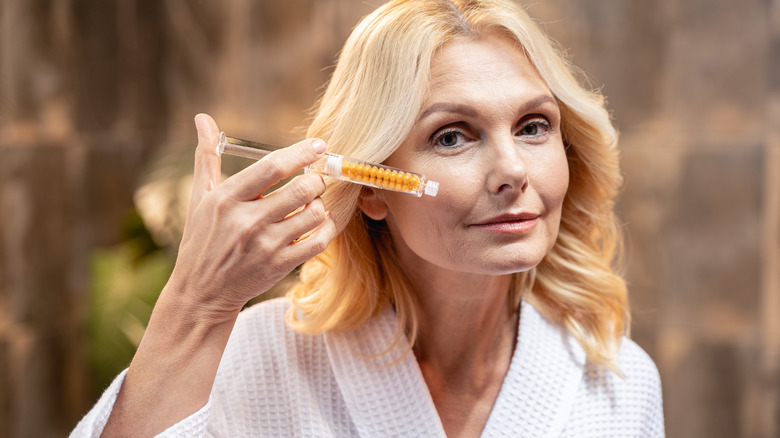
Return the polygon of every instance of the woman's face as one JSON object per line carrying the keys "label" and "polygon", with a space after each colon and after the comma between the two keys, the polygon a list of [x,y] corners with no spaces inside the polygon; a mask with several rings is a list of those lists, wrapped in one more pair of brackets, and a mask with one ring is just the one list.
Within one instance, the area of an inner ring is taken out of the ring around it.
{"label": "woman's face", "polygon": [[560,110],[551,92],[521,51],[509,40],[499,37],[479,39],[458,39],[443,46],[433,58],[430,90],[414,128],[403,144],[385,161],[387,165],[421,173],[440,184],[438,196],[418,198],[403,194],[376,190],[361,199],[361,207],[370,218],[386,220],[403,265],[414,270],[432,269],[494,275],[524,271],[535,267],[551,249],[557,237],[563,200],[568,186],[568,166],[560,130]]}

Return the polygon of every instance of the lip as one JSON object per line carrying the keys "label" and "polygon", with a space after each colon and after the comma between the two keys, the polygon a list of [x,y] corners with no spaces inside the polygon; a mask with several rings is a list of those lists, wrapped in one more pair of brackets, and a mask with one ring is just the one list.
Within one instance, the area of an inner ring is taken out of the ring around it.
{"label": "lip", "polygon": [[499,232],[508,233],[517,233],[529,231],[539,222],[540,215],[535,213],[525,212],[519,213],[510,213],[499,215],[471,225],[472,227]]}

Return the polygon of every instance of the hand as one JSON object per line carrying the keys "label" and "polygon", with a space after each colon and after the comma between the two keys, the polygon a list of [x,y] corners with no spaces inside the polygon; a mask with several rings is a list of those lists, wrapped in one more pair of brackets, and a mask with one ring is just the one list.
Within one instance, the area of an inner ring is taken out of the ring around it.
{"label": "hand", "polygon": [[215,154],[219,130],[211,117],[200,113],[195,119],[198,133],[193,190],[183,237],[174,271],[164,293],[176,294],[176,302],[186,301],[218,322],[233,318],[248,301],[267,290],[300,264],[324,250],[336,234],[335,227],[320,198],[326,187],[321,176],[309,174],[298,176],[269,195],[263,194],[277,182],[322,157],[326,146],[321,140],[309,139],[272,153],[221,183],[220,158]]}
{"label": "hand", "polygon": [[220,159],[216,154],[218,127],[208,115],[196,115],[199,142],[196,152],[193,190],[183,237],[174,271],[158,299],[145,334],[129,368],[103,433],[107,436],[153,436],[201,408],[208,400],[220,361],[239,311],[247,301],[266,290],[301,263],[322,251],[335,236],[335,224],[326,212],[319,196],[325,191],[325,183],[319,175],[301,175],[267,196],[263,194],[276,182],[322,157],[326,145],[319,140],[305,140],[288,148],[274,152],[220,184]]}

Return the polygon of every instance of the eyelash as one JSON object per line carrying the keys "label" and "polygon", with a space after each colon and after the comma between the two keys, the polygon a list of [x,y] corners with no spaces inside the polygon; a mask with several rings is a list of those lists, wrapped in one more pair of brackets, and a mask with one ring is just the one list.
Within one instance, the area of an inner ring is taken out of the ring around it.
{"label": "eyelash", "polygon": [[[448,135],[455,135],[460,137],[464,137],[467,135],[461,129],[451,128],[450,128],[435,132],[431,139],[431,144],[435,146],[439,146],[447,148],[452,148],[457,145],[447,146],[440,145],[441,139]],[[553,129],[551,125],[545,118],[535,118],[525,122],[518,128],[518,133],[527,127],[533,125],[541,126],[544,130],[544,132],[539,134],[530,135],[528,136],[537,137],[545,135]]]}
{"label": "eyelash", "polygon": [[552,126],[546,119],[540,118],[536,118],[527,121],[521,125],[518,131],[521,132],[528,126],[535,125],[543,127],[545,131],[545,133],[533,135],[536,136],[540,136],[548,133],[552,130]]}

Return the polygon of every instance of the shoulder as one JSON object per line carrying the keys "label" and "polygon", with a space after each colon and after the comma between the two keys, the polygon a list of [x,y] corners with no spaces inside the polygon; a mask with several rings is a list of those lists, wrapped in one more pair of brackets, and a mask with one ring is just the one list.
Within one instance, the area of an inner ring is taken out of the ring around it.
{"label": "shoulder", "polygon": [[586,431],[591,427],[603,428],[607,425],[626,431],[633,431],[627,435],[635,436],[664,436],[663,408],[660,377],[656,366],[651,358],[641,347],[631,340],[624,337],[621,342],[617,363],[622,376],[606,368],[588,363],[585,367],[582,384],[580,388],[574,423],[579,423]]}
{"label": "shoulder", "polygon": [[617,360],[618,366],[623,376],[618,375],[611,371],[601,370],[599,374],[606,374],[611,384],[619,397],[632,406],[641,406],[652,412],[662,405],[661,380],[657,367],[649,355],[638,345],[630,339],[623,337]]}
{"label": "shoulder", "polygon": [[563,370],[575,368],[578,384],[570,400],[571,414],[566,424],[564,437],[617,436],[664,437],[664,426],[660,377],[655,364],[648,354],[638,345],[626,337],[622,338],[616,362],[622,375],[588,360],[583,349],[563,326],[547,319],[531,305],[523,307],[520,324],[518,348],[527,351],[525,369],[529,374],[535,373],[556,381],[550,376],[558,376]]}
{"label": "shoulder", "polygon": [[616,363],[622,376],[607,368],[588,363],[585,368],[585,381],[593,391],[607,391],[621,397],[639,397],[651,401],[656,398],[660,400],[661,383],[659,374],[655,364],[648,354],[638,345],[625,337],[621,339],[621,344]]}
{"label": "shoulder", "polygon": [[290,328],[286,322],[286,314],[291,306],[287,298],[275,298],[254,305],[242,311],[239,315],[230,338],[226,351],[226,355],[239,355],[243,359],[254,356],[261,357],[266,364],[270,361],[279,361],[290,360],[294,357],[305,357],[320,351],[318,347],[325,347],[321,335],[310,335],[297,332]]}
{"label": "shoulder", "polygon": [[652,392],[659,392],[660,397],[660,377],[656,365],[649,355],[637,344],[629,338],[623,336],[617,360],[618,366],[625,376],[625,383],[639,390],[646,390]]}

